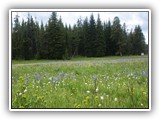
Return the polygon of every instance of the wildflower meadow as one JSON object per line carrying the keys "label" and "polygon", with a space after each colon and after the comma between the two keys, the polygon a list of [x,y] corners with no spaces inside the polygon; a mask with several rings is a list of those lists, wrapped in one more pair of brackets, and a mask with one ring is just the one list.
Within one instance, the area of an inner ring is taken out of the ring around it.
{"label": "wildflower meadow", "polygon": [[13,109],[17,108],[19,109],[23,108],[27,109],[32,108],[30,109],[50,108],[54,109],[58,108],[72,108],[77,109],[84,108],[88,108],[92,109],[97,108],[105,109],[116,108],[149,108],[149,95],[148,62],[148,57],[144,56],[136,56],[134,57],[115,57],[93,58],[79,58],[71,60],[64,60],[58,61],[54,60],[42,61],[12,61],[11,76],[11,108]]}

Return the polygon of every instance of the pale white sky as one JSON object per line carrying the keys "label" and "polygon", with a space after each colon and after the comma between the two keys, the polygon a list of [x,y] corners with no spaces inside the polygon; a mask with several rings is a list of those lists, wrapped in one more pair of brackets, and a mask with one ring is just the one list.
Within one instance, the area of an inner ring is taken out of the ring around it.
{"label": "pale white sky", "polygon": [[[111,22],[112,23],[115,16],[118,16],[120,20],[122,26],[125,21],[128,30],[134,29],[135,25],[140,25],[141,27],[146,40],[145,40],[148,45],[148,12],[125,12],[127,11],[121,12],[115,12],[114,10],[114,12],[57,12],[58,17],[60,17],[61,15],[62,21],[63,23],[68,25],[70,24],[71,26],[77,22],[78,18],[80,18],[81,17],[83,21],[87,16],[89,20],[90,18],[91,13],[93,13],[95,20],[97,20],[97,17],[98,13],[100,14],[100,17],[102,22],[110,20]],[[37,11],[39,12],[29,12],[31,16],[35,19],[40,23],[41,21],[42,20],[44,24],[46,24],[48,20],[51,15],[51,12],[41,12]],[[18,13],[19,19],[22,20],[22,19],[26,20],[28,15],[28,12],[24,12],[20,11],[22,12],[12,12],[12,19],[14,18],[17,13]]]}

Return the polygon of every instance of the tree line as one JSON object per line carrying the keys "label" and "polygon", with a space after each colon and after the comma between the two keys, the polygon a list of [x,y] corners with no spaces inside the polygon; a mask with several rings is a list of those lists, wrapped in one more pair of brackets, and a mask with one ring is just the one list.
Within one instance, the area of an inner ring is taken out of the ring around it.
{"label": "tree line", "polygon": [[142,53],[148,53],[148,46],[145,42],[145,38],[140,25],[136,25],[133,30],[128,31],[125,23],[121,25],[119,17],[116,16],[112,22],[110,20],[102,22],[98,13],[97,21],[91,13],[89,20],[87,16],[83,21],[80,17],[77,21],[77,23],[72,26],[70,25],[63,24],[61,17],[59,19],[56,12],[52,12],[52,13],[47,23],[44,25],[42,21],[39,25],[38,21],[34,20],[32,16],[28,15],[27,21],[22,20],[20,23],[18,16],[15,17],[12,26],[12,59],[22,59],[26,60],[37,59],[69,59],[73,57],[81,56],[88,57],[96,57],[111,56],[120,55],[118,56],[127,55],[139,55]]}

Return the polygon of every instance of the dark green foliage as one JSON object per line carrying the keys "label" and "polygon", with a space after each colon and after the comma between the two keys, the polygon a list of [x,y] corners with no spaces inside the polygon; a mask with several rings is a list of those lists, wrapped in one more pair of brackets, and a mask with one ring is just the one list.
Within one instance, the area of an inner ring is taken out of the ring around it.
{"label": "dark green foliage", "polygon": [[78,55],[83,56],[85,55],[85,46],[84,48],[85,44],[85,39],[82,37],[84,37],[83,34],[84,34],[83,29],[83,25],[81,17],[79,20],[78,18],[77,25],[78,28],[77,31],[78,32],[77,35],[78,38],[77,38],[79,42],[78,47]]}
{"label": "dark green foliage", "polygon": [[72,44],[72,57],[74,57],[78,56],[78,47],[80,39],[79,38],[78,31],[78,27],[75,25],[74,24],[72,31],[71,46]]}
{"label": "dark green foliage", "polygon": [[104,24],[104,38],[106,47],[106,51],[105,55],[108,56],[112,55],[112,50],[111,52],[112,48],[111,42],[112,44],[111,37],[111,26],[110,19],[108,22]]}
{"label": "dark green foliage", "polygon": [[65,33],[63,24],[60,18],[58,21],[57,16],[58,15],[54,12],[52,12],[52,14],[48,22],[48,26],[46,27],[46,31],[44,35],[44,39],[45,43],[44,41],[45,46],[43,47],[44,51],[43,49],[44,55],[45,55],[47,59],[62,59],[64,55],[65,51],[64,44],[65,46],[65,35],[64,35]]}
{"label": "dark green foliage", "polygon": [[43,23],[41,20],[41,25],[38,32],[39,34],[37,42],[37,59],[44,59],[46,57],[45,54],[45,49],[44,51],[45,47],[45,37],[44,39],[45,32]]}
{"label": "dark green foliage", "polygon": [[145,50],[144,54],[148,54],[149,53],[148,49],[149,51],[149,47],[148,44],[145,44],[145,49],[143,50]]}
{"label": "dark green foliage", "polygon": [[18,16],[18,14],[14,19],[14,24],[11,25],[13,26],[12,33],[12,59],[20,59],[22,56],[22,45],[23,47],[22,34],[23,36],[22,28],[19,21]]}
{"label": "dark green foliage", "polygon": [[133,50],[132,50],[134,55],[140,55],[140,54],[145,52],[145,39],[140,26],[139,25],[135,27],[133,34],[133,40],[132,44],[133,46]]}
{"label": "dark green foliage", "polygon": [[113,24],[111,30],[111,38],[112,44],[111,42],[112,48],[112,55],[122,55],[122,49],[121,51],[122,47],[122,43],[123,45],[122,38],[122,31],[120,21],[118,17],[116,16],[113,21]]}
{"label": "dark green foliage", "polygon": [[126,50],[127,50],[126,53],[128,55],[132,55],[133,53],[133,43],[132,45],[133,41],[133,33],[131,29],[130,33],[128,33],[127,37]]}
{"label": "dark green foliage", "polygon": [[125,22],[122,26],[120,23],[120,19],[117,17],[114,18],[112,25],[109,19],[109,21],[103,24],[100,18],[99,13],[96,22],[92,13],[89,20],[87,17],[82,21],[81,16],[77,21],[77,23],[72,26],[68,25],[64,26],[63,21],[60,16],[59,19],[56,12],[52,12],[47,24],[45,26],[42,21],[40,25],[29,13],[26,21],[19,22],[18,16],[16,16],[12,24],[12,59],[23,59],[27,60],[36,59],[70,59],[73,57],[81,56],[88,57],[97,57],[108,56],[121,55],[119,56],[126,55],[139,55],[142,53],[148,54],[148,46],[145,42],[144,36],[140,26],[135,26],[135,29],[128,32]]}
{"label": "dark green foliage", "polygon": [[96,54],[96,34],[97,36],[96,31],[97,33],[96,29],[96,25],[95,20],[93,14],[91,14],[88,28],[88,38],[86,42],[86,47],[87,45],[86,50],[86,56],[89,57],[95,57],[96,56],[95,52]]}
{"label": "dark green foliage", "polygon": [[63,59],[63,58],[65,54],[65,32],[63,24],[61,18],[58,20],[58,25],[57,32],[58,30],[57,35],[57,40],[55,44],[55,52],[54,50],[55,54],[55,58],[58,59]]}
{"label": "dark green foliage", "polygon": [[64,37],[65,41],[65,52],[64,59],[70,59],[72,55],[72,47],[71,43],[72,37],[72,30],[70,26],[70,24],[68,28],[66,24],[65,29],[65,39]]}
{"label": "dark green foliage", "polygon": [[89,27],[88,18],[86,17],[83,23],[83,33],[84,47],[83,45],[84,49],[83,47],[84,51],[84,56],[88,56],[89,50],[88,49],[90,45],[89,43],[88,43],[90,38],[89,37]]}
{"label": "dark green foliage", "polygon": [[125,55],[123,54],[128,55],[127,44],[127,37],[126,24],[124,23],[122,27],[122,33],[121,37],[122,37],[120,44],[120,49],[119,50],[121,54],[121,55]]}
{"label": "dark green foliage", "polygon": [[97,34],[95,43],[94,43],[96,46],[95,51],[96,49],[95,53],[95,56],[98,57],[105,56],[106,48],[104,36],[103,26],[102,25],[99,14],[98,15],[97,23],[96,30],[97,31],[96,34]]}

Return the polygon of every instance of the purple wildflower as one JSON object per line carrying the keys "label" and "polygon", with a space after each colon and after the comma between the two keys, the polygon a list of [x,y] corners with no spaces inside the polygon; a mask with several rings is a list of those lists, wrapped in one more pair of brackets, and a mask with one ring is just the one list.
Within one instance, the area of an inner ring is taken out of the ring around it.
{"label": "purple wildflower", "polygon": [[40,74],[38,74],[37,77],[39,81],[42,81],[42,78]]}
{"label": "purple wildflower", "polygon": [[64,78],[63,77],[63,75],[62,71],[59,75],[60,79]]}
{"label": "purple wildflower", "polygon": [[142,74],[144,76],[146,76],[147,75],[145,71],[143,71]]}
{"label": "purple wildflower", "polygon": [[94,75],[93,78],[95,80],[98,78]]}
{"label": "purple wildflower", "polygon": [[64,76],[68,79],[69,78],[69,74],[67,74]]}

